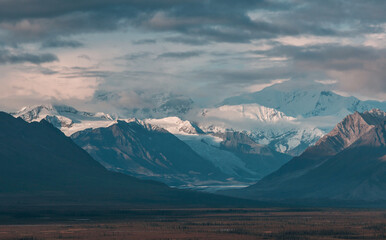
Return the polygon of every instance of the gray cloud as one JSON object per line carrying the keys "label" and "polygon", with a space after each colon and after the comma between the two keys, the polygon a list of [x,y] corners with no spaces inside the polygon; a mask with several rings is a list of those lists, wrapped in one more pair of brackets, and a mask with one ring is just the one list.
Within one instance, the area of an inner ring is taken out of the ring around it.
{"label": "gray cloud", "polygon": [[[38,40],[45,37],[50,37],[87,32],[110,31],[132,26],[155,31],[172,31],[182,34],[182,38],[168,39],[192,44],[206,41],[231,42],[249,42],[256,39],[274,38],[280,36],[307,34],[320,35],[345,35],[381,31],[379,24],[384,23],[386,19],[383,11],[386,7],[385,1],[363,1],[357,0],[347,1],[343,0],[311,1],[302,0],[274,1],[263,0],[259,1],[247,0],[232,1],[226,0],[199,1],[191,0],[182,1],[174,0],[151,0],[147,1],[129,0],[89,0],[81,1],[69,0],[65,1],[57,0],[2,0],[0,4],[0,28],[8,32],[11,38],[21,41],[25,40]],[[253,18],[248,13],[257,12],[257,17]]]}
{"label": "gray cloud", "polygon": [[200,37],[192,37],[180,36],[177,36],[173,37],[169,37],[162,39],[167,42],[186,44],[189,45],[206,45],[210,43],[210,42],[208,39]]}
{"label": "gray cloud", "polygon": [[372,47],[347,45],[327,44],[323,44],[298,47],[278,44],[274,48],[264,51],[253,51],[257,54],[263,54],[270,57],[286,57],[297,62],[302,62],[315,63],[315,65],[322,65],[326,68],[342,70],[360,67],[362,61],[367,60],[375,60],[381,58],[386,52],[385,50],[376,49]]}
{"label": "gray cloud", "polygon": [[39,69],[40,73],[44,74],[45,75],[52,75],[57,74],[60,72],[47,68],[40,67]]}
{"label": "gray cloud", "polygon": [[267,83],[272,80],[286,78],[290,76],[294,78],[300,78],[302,74],[297,74],[290,69],[286,67],[278,67],[274,68],[266,68],[258,70],[230,70],[224,69],[214,70],[210,71],[210,70],[197,71],[193,73],[193,76],[198,79],[203,79],[204,82],[220,85],[224,85],[228,87],[231,85],[236,86],[247,86],[252,84],[261,83]]}
{"label": "gray cloud", "polygon": [[88,55],[84,54],[82,54],[78,56],[78,58],[83,59],[85,59],[91,61],[91,59]]}
{"label": "gray cloud", "polygon": [[140,39],[142,40],[137,40],[132,42],[132,43],[137,45],[146,44],[156,44],[157,42],[157,40],[153,39]]}
{"label": "gray cloud", "polygon": [[[39,64],[59,60],[54,54],[43,54],[28,47],[24,48],[23,43],[32,43],[43,48],[51,47],[55,54],[60,54],[70,50],[54,49],[81,47],[83,43],[90,47],[81,58],[93,61],[81,61],[82,66],[93,63],[92,68],[72,68],[63,74],[60,72],[61,77],[71,79],[83,78],[101,80],[97,88],[100,90],[165,88],[167,90],[172,87],[181,92],[200,93],[200,98],[211,97],[216,89],[218,95],[231,94],[251,84],[267,83],[274,79],[291,78],[296,84],[307,81],[334,79],[341,89],[370,95],[385,92],[385,49],[368,47],[363,46],[368,34],[384,34],[386,23],[386,0],[314,0],[282,0],[278,1],[264,0],[183,0],[46,0],[1,0],[0,5],[0,47],[16,51],[0,50],[0,64],[27,63]],[[298,36],[320,39],[324,37],[332,37],[340,43],[335,45],[327,44],[316,45],[311,41],[310,45],[299,47],[279,44],[279,37]],[[41,69],[42,74],[55,74],[58,69],[67,70],[66,66],[56,66],[52,71]],[[108,34],[114,31],[122,33],[123,39],[111,39]],[[72,67],[78,61],[70,62],[68,53],[62,63]],[[101,39],[93,39],[86,33],[100,33]],[[274,47],[264,51],[245,51],[249,49],[265,49],[265,47]],[[181,60],[202,56],[206,58],[195,58],[193,63]],[[81,42],[68,39],[77,39],[78,36]],[[101,51],[111,51],[107,54]],[[96,46],[102,49],[91,48]]]}
{"label": "gray cloud", "polygon": [[80,42],[75,40],[70,40],[54,39],[50,39],[52,40],[48,40],[42,43],[42,48],[78,48],[83,46],[83,43]]}
{"label": "gray cloud", "polygon": [[61,73],[62,76],[60,77],[65,78],[72,79],[83,78],[102,79],[107,78],[114,74],[114,72],[108,71],[104,71],[98,70],[94,68],[88,67],[71,67],[67,73]]}
{"label": "gray cloud", "polygon": [[386,49],[377,49],[372,47],[323,44],[321,45],[305,46],[301,47],[278,45],[272,49],[265,51],[254,51],[258,54],[264,54],[270,57],[286,57],[292,70],[291,76],[296,72],[302,72],[309,79],[319,79],[314,76],[318,76],[322,78],[338,80],[338,85],[343,90],[367,95],[371,93],[378,94],[384,94],[386,91],[386,73],[384,70],[386,67]]}
{"label": "gray cloud", "polygon": [[152,53],[148,52],[137,52],[139,53],[134,53],[126,55],[122,57],[120,57],[129,61],[135,61],[139,59],[142,59],[148,57],[152,55]]}
{"label": "gray cloud", "polygon": [[168,58],[181,59],[185,59],[193,57],[196,57],[201,55],[204,53],[201,51],[188,51],[184,52],[167,52],[159,55],[157,58]]}
{"label": "gray cloud", "polygon": [[57,56],[49,53],[43,54],[39,54],[19,53],[12,53],[6,50],[0,50],[0,64],[14,64],[25,63],[40,64],[50,62],[58,61],[58,60]]}

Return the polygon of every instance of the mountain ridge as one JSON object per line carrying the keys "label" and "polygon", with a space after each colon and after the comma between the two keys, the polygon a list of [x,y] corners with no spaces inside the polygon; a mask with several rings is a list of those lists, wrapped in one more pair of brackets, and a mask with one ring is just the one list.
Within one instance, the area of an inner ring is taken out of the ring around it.
{"label": "mountain ridge", "polygon": [[74,143],[59,130],[45,120],[29,123],[20,118],[15,118],[6,113],[0,112],[0,161],[1,165],[0,172],[0,200],[4,206],[45,206],[50,209],[60,205],[76,206],[80,205],[95,208],[118,208],[123,206],[149,208],[156,206],[172,207],[181,206],[234,206],[255,203],[237,200],[233,198],[225,198],[210,194],[170,188],[164,184],[154,181],[142,180],[122,174],[108,171],[91,157],[88,153]]}
{"label": "mountain ridge", "polygon": [[234,105],[256,103],[266,107],[273,108],[284,113],[288,116],[297,117],[300,115],[304,117],[320,116],[335,115],[342,118],[347,115],[356,111],[361,112],[367,111],[376,108],[386,111],[386,102],[381,102],[372,100],[362,101],[355,97],[346,97],[338,94],[330,90],[323,85],[315,85],[303,90],[294,89],[286,87],[286,82],[268,87],[260,91],[241,95],[228,98],[222,101],[218,106],[225,105]]}
{"label": "mountain ridge", "polygon": [[299,201],[310,199],[317,201],[321,199],[357,201],[380,201],[386,199],[386,161],[386,147],[385,143],[386,133],[385,112],[375,109],[361,113],[356,112],[347,116],[329,133],[319,140],[315,146],[311,146],[301,155],[292,159],[278,170],[265,177],[256,184],[244,189],[236,190],[225,194],[242,196],[253,199],[281,201],[295,199]]}

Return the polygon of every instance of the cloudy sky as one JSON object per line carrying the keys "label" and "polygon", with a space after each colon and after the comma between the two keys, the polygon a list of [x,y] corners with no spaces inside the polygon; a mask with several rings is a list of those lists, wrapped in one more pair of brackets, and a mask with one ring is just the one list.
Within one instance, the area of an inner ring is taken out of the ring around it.
{"label": "cloudy sky", "polygon": [[138,106],[142,105],[144,96],[162,92],[169,92],[186,95],[202,105],[216,103],[227,97],[246,92],[256,91],[271,84],[286,81],[296,87],[317,82],[327,84],[337,91],[367,99],[386,100],[386,1],[382,0],[260,0],[71,0],[0,0],[0,108],[7,110],[44,102],[62,102],[79,106],[92,102],[96,94],[113,92],[120,96],[120,104]]}

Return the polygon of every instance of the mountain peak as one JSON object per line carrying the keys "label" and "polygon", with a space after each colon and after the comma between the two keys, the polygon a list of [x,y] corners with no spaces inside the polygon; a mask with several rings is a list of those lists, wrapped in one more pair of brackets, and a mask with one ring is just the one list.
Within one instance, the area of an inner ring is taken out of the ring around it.
{"label": "mountain peak", "polygon": [[[325,155],[334,155],[343,150],[355,144],[355,146],[362,145],[375,145],[377,146],[384,145],[384,141],[382,137],[379,137],[385,127],[386,119],[386,113],[378,109],[373,109],[363,113],[355,112],[345,117],[341,122],[337,124],[333,130],[319,140],[314,146],[307,150],[308,153],[312,152],[313,153],[317,152],[322,153]],[[379,132],[381,133],[376,133],[373,131]]]}
{"label": "mountain peak", "polygon": [[43,104],[41,105],[37,105],[24,107],[17,112],[12,115],[15,117],[19,117],[27,122],[39,122],[45,120],[61,130],[67,135],[70,135],[76,131],[87,128],[91,128],[98,127],[107,126],[115,122],[116,119],[110,115],[101,112],[95,113],[80,111],[70,106],[65,105],[61,104]]}
{"label": "mountain peak", "polygon": [[167,118],[155,119],[145,119],[144,122],[148,124],[155,125],[167,130],[168,131],[173,134],[185,135],[188,134],[188,135],[193,134],[202,134],[203,132],[197,125],[187,120],[182,120],[181,118],[177,117],[165,117]]}
{"label": "mountain peak", "polygon": [[385,121],[386,119],[386,112],[383,111],[375,108],[368,111],[366,111],[363,113],[358,113],[363,119],[365,121],[370,125],[377,125]]}
{"label": "mountain peak", "polygon": [[287,116],[283,113],[275,109],[259,105],[260,104],[241,104],[239,105],[223,105],[217,108],[205,109],[202,111],[201,115],[206,118],[216,118],[216,119],[220,118],[224,119],[240,121],[247,120],[254,120],[259,122],[270,123],[282,121],[291,121],[295,119],[295,118]]}
{"label": "mountain peak", "polygon": [[289,83],[282,83],[269,87],[257,92],[243,94],[225,99],[220,105],[259,104],[263,106],[276,109],[282,112],[288,116],[296,117],[300,115],[307,118],[309,117],[322,116],[337,116],[340,118],[356,111],[362,112],[370,110],[374,108],[378,108],[382,110],[386,110],[386,102],[370,101],[363,101],[353,96],[349,97],[343,96],[329,89],[323,85],[312,85],[299,89],[289,85]]}

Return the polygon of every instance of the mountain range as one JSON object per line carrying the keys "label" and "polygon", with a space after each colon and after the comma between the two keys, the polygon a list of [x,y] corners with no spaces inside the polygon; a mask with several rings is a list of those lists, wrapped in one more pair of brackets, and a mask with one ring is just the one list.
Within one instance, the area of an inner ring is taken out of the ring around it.
{"label": "mountain range", "polygon": [[386,113],[378,109],[374,109],[363,113],[356,112],[347,116],[330,132],[319,140],[315,145],[310,147],[301,155],[292,159],[278,170],[262,179],[257,183],[247,188],[233,191],[226,194],[254,199],[297,201],[312,200],[329,200],[381,202],[386,200],[386,119]]}
{"label": "mountain range", "polygon": [[337,116],[341,119],[347,115],[356,111],[361,112],[367,111],[376,108],[386,111],[386,102],[372,101],[362,101],[355,97],[351,96],[348,97],[340,95],[330,90],[322,84],[315,84],[307,86],[304,86],[300,89],[295,89],[286,85],[285,81],[284,83],[271,86],[257,92],[249,93],[236,96],[225,99],[220,105],[231,105],[250,104],[257,103],[263,106],[275,109],[289,116],[296,117],[301,116],[305,118],[319,116]]}
{"label": "mountain range", "polygon": [[98,206],[103,208],[107,206],[111,208],[122,206],[130,207],[191,206],[235,206],[249,202],[204,193],[170,188],[164,184],[153,181],[139,179],[123,174],[109,171],[92,158],[88,153],[78,146],[69,138],[51,124],[44,120],[37,122],[28,123],[20,118],[15,118],[8,114],[0,111],[0,162],[1,166],[0,173],[0,201],[2,206],[40,206],[53,207],[61,205],[68,205],[74,207],[78,205]]}
{"label": "mountain range", "polygon": [[307,147],[313,145],[324,135],[328,132],[342,119],[346,116],[356,111],[361,112],[368,111],[374,108],[386,111],[386,101],[364,101],[352,96],[343,96],[333,91],[326,85],[317,83],[304,85],[299,89],[295,88],[290,84],[284,82],[263,89],[259,91],[240,95],[227,98],[213,108],[205,109],[200,112],[201,129],[211,128],[215,131],[223,131],[223,129],[232,129],[245,132],[256,142],[262,144],[266,144],[277,151],[295,156],[299,156]]}
{"label": "mountain range", "polygon": [[[172,94],[151,95],[150,107],[135,113],[124,108],[125,115],[84,112],[62,104],[25,107],[12,115],[30,122],[38,122],[44,119],[52,124],[72,139],[107,169],[140,178],[160,181],[174,187],[204,189],[210,191],[225,188],[244,187],[255,183],[278,169],[292,158],[300,155],[307,150],[332,129],[332,124],[336,124],[342,115],[353,111],[379,106],[382,110],[386,102],[361,101],[353,97],[345,97],[331,91],[322,86],[312,87],[305,90],[288,89],[281,83],[254,93],[241,95],[227,99],[215,107],[194,109],[192,100],[183,96]],[[123,97],[118,94],[110,93],[97,93],[94,101],[113,101]],[[133,117],[142,116],[141,120]],[[356,136],[354,131],[351,135]]]}
{"label": "mountain range", "polygon": [[156,126],[145,124],[136,120],[130,121],[118,121],[117,123],[105,128],[88,129],[74,133],[71,137],[77,144],[87,151],[95,159],[108,169],[125,173],[129,175],[161,181],[173,186],[179,186],[189,184],[193,186],[203,182],[225,181],[230,176],[224,174],[211,162],[205,159],[192,150],[189,146],[172,134],[165,130]]}
{"label": "mountain range", "polygon": [[[108,127],[82,130],[71,135],[72,139],[105,167],[111,170],[146,179],[151,179],[163,182],[169,185],[184,188],[192,188],[209,189],[239,185],[245,186],[255,182],[278,168],[290,159],[290,156],[272,150],[268,147],[257,144],[247,136],[243,138],[231,138],[227,135],[213,135],[207,134],[189,122],[175,117],[163,119],[147,119],[143,121],[136,119],[120,120]],[[230,142],[234,145],[245,145],[251,150],[243,155],[239,149],[228,147]],[[265,149],[260,152],[256,149]]]}
{"label": "mountain range", "polygon": [[207,132],[218,133],[229,131],[233,131],[242,132],[247,135],[257,143],[267,145],[276,151],[295,156],[301,154],[308,146],[312,145],[326,133],[319,128],[311,125],[303,124],[294,117],[290,117],[275,109],[262,106],[253,102],[253,104],[231,105],[223,105],[217,108],[203,109],[200,118],[200,127]]}
{"label": "mountain range", "polygon": [[[39,105],[39,106],[23,108],[13,115],[30,122],[45,120],[57,127],[84,149],[95,159],[109,170],[123,173],[145,179],[151,179],[163,182],[171,186],[182,188],[197,188],[212,191],[218,188],[250,185],[278,168],[290,159],[288,155],[276,152],[268,147],[257,144],[246,136],[242,139],[226,139],[226,133],[212,134],[206,133],[198,127],[195,123],[175,117],[171,117],[159,119],[117,119],[108,114],[83,112],[67,106],[59,105]],[[264,154],[258,151],[241,154],[239,150],[227,147],[222,142],[234,141],[233,145],[242,144],[254,149],[265,148]]]}

